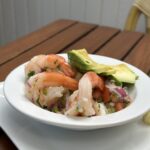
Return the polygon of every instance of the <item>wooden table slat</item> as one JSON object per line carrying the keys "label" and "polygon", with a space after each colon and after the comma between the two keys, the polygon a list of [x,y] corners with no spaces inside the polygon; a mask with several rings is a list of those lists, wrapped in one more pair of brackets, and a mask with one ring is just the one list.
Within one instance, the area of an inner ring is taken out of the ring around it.
{"label": "wooden table slat", "polygon": [[63,50],[65,49],[72,44],[82,38],[97,27],[97,26],[93,24],[82,23],[78,23],[76,24],[64,32],[61,32],[61,33],[57,35],[53,38],[49,40],[45,43],[42,44],[38,47],[35,49],[40,50],[42,48],[44,50],[46,50],[46,53],[58,53]]}
{"label": "wooden table slat", "polygon": [[111,57],[118,59],[122,59],[136,44],[141,38],[142,38],[143,34],[136,32],[130,32],[124,31],[122,32],[121,32],[110,41],[109,42],[107,45],[102,48],[100,48],[98,52],[97,53],[97,54]]}
{"label": "wooden table slat", "polygon": [[8,44],[7,45],[0,48],[0,56],[4,56],[0,58],[0,64],[2,64],[7,61],[26,51],[37,45],[46,40],[50,38],[76,23],[77,23],[77,21],[67,20],[58,20],[53,23],[49,24],[46,26],[40,29],[25,36],[19,39]]}
{"label": "wooden table slat", "polygon": [[85,48],[87,49],[89,53],[93,53],[94,52],[99,48],[102,46],[114,36],[118,33],[119,33],[119,30],[114,28],[106,27],[99,27],[97,28],[91,32],[86,36],[84,37],[80,40],[73,44],[62,52],[66,52],[73,49],[78,49]]}
{"label": "wooden table slat", "polygon": [[124,61],[125,61],[137,67],[146,73],[149,73],[150,71],[150,35],[146,35],[136,46],[132,51],[125,59]]}
{"label": "wooden table slat", "polygon": [[[91,31],[95,28],[96,28],[96,25],[84,23],[78,23],[73,26],[62,32],[56,35],[52,38],[31,49],[32,50],[28,51],[17,57],[14,57],[16,58],[9,61],[3,65],[0,66],[1,73],[2,72],[4,73],[0,74],[0,80],[4,80],[7,74],[15,67],[16,67],[21,64],[27,61],[34,56],[43,53],[41,54],[53,53],[57,53],[62,50],[66,47],[71,44],[75,41]],[[7,66],[7,67],[4,66],[8,65]]]}

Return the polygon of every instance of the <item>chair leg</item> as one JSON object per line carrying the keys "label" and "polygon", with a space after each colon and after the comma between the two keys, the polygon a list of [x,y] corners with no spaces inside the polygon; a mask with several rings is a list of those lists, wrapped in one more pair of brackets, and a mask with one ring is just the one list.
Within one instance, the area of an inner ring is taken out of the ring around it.
{"label": "chair leg", "polygon": [[149,35],[150,33],[150,17],[146,17],[146,31]]}
{"label": "chair leg", "polygon": [[130,31],[134,31],[136,28],[137,23],[140,16],[141,12],[137,7],[133,6],[132,7],[127,18],[125,25],[124,30]]}

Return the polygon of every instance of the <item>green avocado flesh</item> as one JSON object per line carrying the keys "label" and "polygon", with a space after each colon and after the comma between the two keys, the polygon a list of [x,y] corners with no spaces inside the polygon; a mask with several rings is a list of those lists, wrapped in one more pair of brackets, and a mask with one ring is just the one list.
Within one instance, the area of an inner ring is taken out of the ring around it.
{"label": "green avocado flesh", "polygon": [[79,71],[84,73],[88,71],[92,71],[98,74],[101,74],[105,76],[111,76],[116,80],[119,82],[125,83],[129,83],[134,84],[138,76],[126,65],[125,64],[113,65],[115,66],[102,64],[97,63],[90,58],[86,50],[87,49],[81,49],[79,50],[72,50],[68,52],[68,55],[69,63],[73,66],[79,70]]}

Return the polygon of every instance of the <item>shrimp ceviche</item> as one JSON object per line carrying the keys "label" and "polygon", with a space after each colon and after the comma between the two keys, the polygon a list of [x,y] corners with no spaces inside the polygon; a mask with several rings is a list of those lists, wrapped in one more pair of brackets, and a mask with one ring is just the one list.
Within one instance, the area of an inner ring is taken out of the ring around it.
{"label": "shrimp ceviche", "polygon": [[116,112],[121,110],[127,107],[133,101],[129,95],[128,91],[128,87],[134,85],[138,77],[128,66],[124,64],[114,65],[110,65],[100,64],[92,60],[90,56],[84,48],[79,50],[72,50],[67,53],[68,57],[68,62],[63,57],[56,54],[43,55],[39,55],[32,58],[25,66],[25,93],[27,98],[35,104],[42,108],[50,111],[56,113],[58,113],[70,116],[87,116],[85,117],[104,115]]}

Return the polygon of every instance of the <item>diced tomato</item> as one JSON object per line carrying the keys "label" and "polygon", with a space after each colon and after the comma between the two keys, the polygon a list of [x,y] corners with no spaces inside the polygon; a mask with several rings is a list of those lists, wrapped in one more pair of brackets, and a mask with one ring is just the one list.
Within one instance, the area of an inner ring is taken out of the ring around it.
{"label": "diced tomato", "polygon": [[108,88],[106,87],[105,87],[102,93],[102,98],[104,102],[104,103],[108,103],[110,100],[110,93]]}
{"label": "diced tomato", "polygon": [[124,104],[123,102],[117,102],[116,101],[115,106],[116,111],[119,111],[123,109],[125,105]]}

